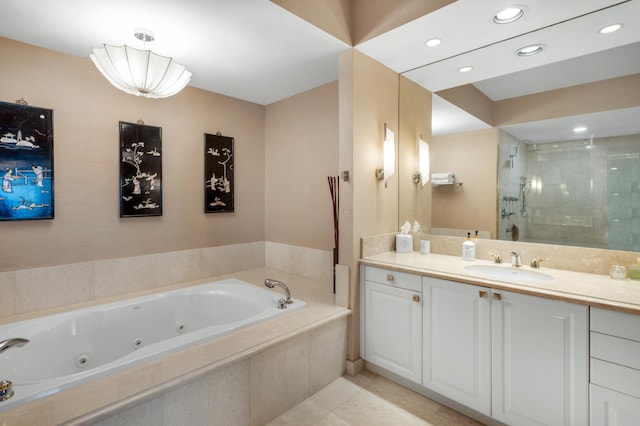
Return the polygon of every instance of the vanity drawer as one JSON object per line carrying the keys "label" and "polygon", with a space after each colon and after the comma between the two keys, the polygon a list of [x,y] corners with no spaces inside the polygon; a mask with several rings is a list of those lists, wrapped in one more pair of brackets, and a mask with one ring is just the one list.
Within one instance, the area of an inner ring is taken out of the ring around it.
{"label": "vanity drawer", "polygon": [[365,280],[379,283],[422,293],[422,281],[421,276],[402,272],[367,266],[365,269]]}
{"label": "vanity drawer", "polygon": [[591,332],[590,347],[590,351],[591,357],[640,370],[640,342],[636,341],[612,336],[595,332]]}
{"label": "vanity drawer", "polygon": [[640,315],[629,314],[610,310],[591,307],[590,321],[591,325],[590,330],[637,341],[640,341]]}
{"label": "vanity drawer", "polygon": [[597,359],[591,358],[590,374],[591,374],[590,382],[597,385],[624,393],[635,397],[640,398],[640,370],[626,367]]}

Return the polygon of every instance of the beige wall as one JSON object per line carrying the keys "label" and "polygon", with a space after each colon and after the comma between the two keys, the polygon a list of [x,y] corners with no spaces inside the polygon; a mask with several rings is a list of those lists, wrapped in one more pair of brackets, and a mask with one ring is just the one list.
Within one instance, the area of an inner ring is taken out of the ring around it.
{"label": "beige wall", "polygon": [[476,131],[459,133],[434,137],[431,152],[431,165],[433,173],[450,172],[455,173],[456,179],[462,182],[462,186],[458,189],[453,186],[440,186],[432,188],[432,227],[464,229],[472,232],[476,230],[490,231],[492,238],[496,238],[497,216],[496,200],[497,196],[497,128]]}
{"label": "beige wall", "polygon": [[385,124],[398,135],[398,74],[354,49],[342,53],[340,60],[340,168],[350,172],[350,182],[342,185],[342,194],[348,200],[346,204],[341,204],[341,239],[345,244],[341,244],[340,263],[351,266],[351,290],[350,299],[353,312],[349,322],[349,336],[347,356],[348,360],[356,360],[359,356],[358,261],[360,257],[360,240],[362,236],[396,231],[398,222],[398,178],[397,174],[390,178],[386,187],[382,181],[378,181],[375,175],[376,168],[382,165],[382,148]]}
{"label": "beige wall", "polygon": [[[188,87],[176,96],[157,100],[140,98],[126,94],[112,87],[97,70],[88,58],[78,58],[0,38],[3,62],[0,68],[0,100],[11,103],[22,97],[31,105],[54,110],[55,220],[0,222],[0,233],[5,250],[0,259],[1,271],[220,245],[264,240],[265,195],[264,184],[265,108],[259,105]],[[119,219],[119,121],[136,122],[140,117],[149,125],[162,127],[163,171],[163,217]],[[203,214],[203,134],[218,132],[235,138],[235,213]]]}
{"label": "beige wall", "polygon": [[276,242],[324,250],[332,250],[334,243],[332,206],[327,177],[338,175],[339,138],[338,129],[338,83],[334,82],[266,106],[265,193],[265,233],[267,241]]}
{"label": "beige wall", "polygon": [[439,96],[479,119],[491,125],[494,123],[493,110],[494,102],[472,84],[464,85],[440,91],[435,94]]}
{"label": "beige wall", "polygon": [[636,107],[640,105],[640,73],[628,76],[575,86],[498,101],[494,102],[493,111],[494,121],[493,125],[497,127],[513,124],[550,119],[625,108]]}
{"label": "beige wall", "polygon": [[399,85],[399,121],[400,125],[399,140],[399,168],[398,172],[399,186],[399,220],[401,224],[408,220],[412,224],[416,219],[423,228],[431,229],[431,184],[413,183],[413,173],[419,170],[419,137],[422,136],[423,140],[431,146],[432,93],[404,77],[400,76]]}

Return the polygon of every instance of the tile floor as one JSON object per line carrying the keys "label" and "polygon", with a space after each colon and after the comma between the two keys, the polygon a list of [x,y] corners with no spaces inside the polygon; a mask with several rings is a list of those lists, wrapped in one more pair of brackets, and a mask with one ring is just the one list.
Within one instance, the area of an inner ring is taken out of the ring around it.
{"label": "tile floor", "polygon": [[482,424],[421,395],[372,372],[366,371],[354,377],[344,376],[338,379],[282,415],[270,422],[268,426],[294,425],[299,426],[352,426],[401,425],[405,426],[420,425],[445,426],[461,425],[468,426]]}

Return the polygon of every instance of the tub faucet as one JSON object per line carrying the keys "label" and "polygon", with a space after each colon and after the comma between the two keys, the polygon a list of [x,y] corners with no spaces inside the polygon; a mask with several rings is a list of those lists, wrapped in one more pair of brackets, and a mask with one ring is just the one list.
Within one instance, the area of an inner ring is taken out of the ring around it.
{"label": "tub faucet", "polygon": [[520,253],[514,251],[510,253],[513,267],[522,267],[522,263]]}
{"label": "tub faucet", "polygon": [[[23,338],[11,338],[0,342],[0,353],[1,353],[13,347],[20,347],[24,345],[30,341]],[[12,387],[12,382],[9,380],[0,380],[0,402],[11,398],[14,394]]]}
{"label": "tub faucet", "polygon": [[280,299],[278,309],[282,309],[286,308],[286,304],[292,304],[293,302],[290,296],[290,292],[288,288],[285,284],[280,281],[275,280],[267,278],[263,283],[269,288],[275,288],[275,286],[279,286],[284,289],[286,298],[284,299]]}
{"label": "tub faucet", "polygon": [[1,353],[15,346],[16,347],[20,347],[24,345],[29,342],[29,340],[22,338],[11,338],[0,342],[0,353]]}

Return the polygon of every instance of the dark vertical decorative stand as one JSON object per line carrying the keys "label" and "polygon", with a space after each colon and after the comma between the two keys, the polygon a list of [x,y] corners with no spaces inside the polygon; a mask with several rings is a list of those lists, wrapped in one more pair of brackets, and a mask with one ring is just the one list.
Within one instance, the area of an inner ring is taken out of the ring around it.
{"label": "dark vertical decorative stand", "polygon": [[333,263],[333,292],[336,293],[336,271],[335,267],[339,262],[339,191],[339,176],[329,176],[328,179],[329,186],[332,202],[333,214],[334,236]]}

